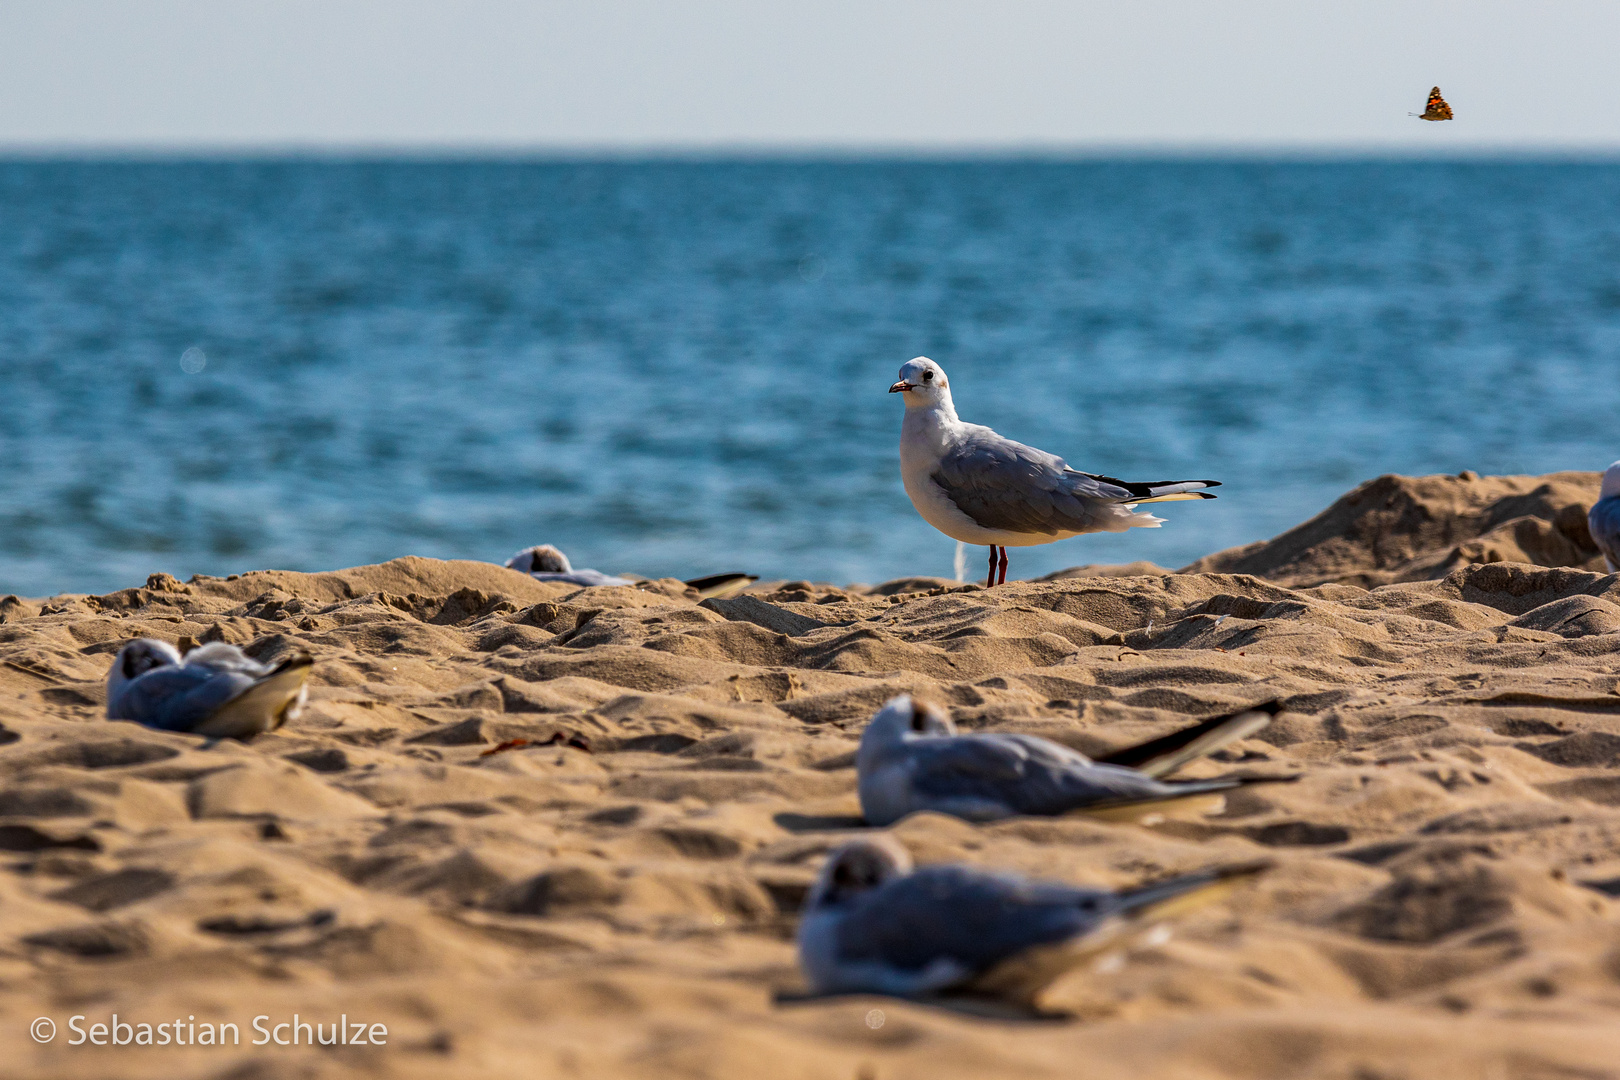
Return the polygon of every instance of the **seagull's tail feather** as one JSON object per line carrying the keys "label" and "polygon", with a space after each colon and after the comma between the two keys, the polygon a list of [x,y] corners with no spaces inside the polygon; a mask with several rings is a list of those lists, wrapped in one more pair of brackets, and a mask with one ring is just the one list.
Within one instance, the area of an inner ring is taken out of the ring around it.
{"label": "seagull's tail feather", "polygon": [[712,575],[684,581],[684,584],[698,591],[700,599],[715,598],[726,598],[736,594],[760,579],[756,575],[738,573]]}
{"label": "seagull's tail feather", "polygon": [[1135,799],[1125,799],[1093,804],[1075,809],[1071,814],[1108,822],[1153,824],[1166,819],[1193,819],[1220,812],[1225,808],[1225,793],[1242,786],[1240,780],[1191,781],[1178,785],[1174,793]]}
{"label": "seagull's tail feather", "polygon": [[1125,748],[1095,759],[1099,762],[1132,768],[1148,776],[1157,778],[1168,775],[1195,759],[1206,756],[1231,743],[1250,736],[1266,727],[1281,710],[1280,702],[1273,700],[1182,729],[1160,738]]}
{"label": "seagull's tail feather", "polygon": [[1274,864],[1268,860],[1258,860],[1245,863],[1222,866],[1176,877],[1119,893],[1120,911],[1128,917],[1137,919],[1170,917],[1220,898],[1244,883],[1271,869]]}
{"label": "seagull's tail feather", "polygon": [[1133,497],[1140,491],[1145,494],[1135,501],[1143,503],[1191,500],[1200,499],[1213,499],[1217,496],[1202,489],[1221,485],[1216,481],[1199,480],[1201,481],[1168,481],[1133,483],[1123,485],[1133,491]]}
{"label": "seagull's tail feather", "polygon": [[314,661],[308,653],[298,653],[281,662],[278,666],[194,729],[195,734],[218,738],[244,738],[277,728],[284,722],[289,709],[298,699],[310,674]]}
{"label": "seagull's tail feather", "polygon": [[1133,503],[1163,502],[1196,499],[1212,499],[1216,497],[1202,489],[1221,486],[1220,481],[1206,480],[1195,480],[1132,482],[1112,477],[1094,474],[1083,474],[1124,489],[1129,492]]}
{"label": "seagull's tail feather", "polygon": [[1215,499],[1215,495],[1203,492],[1179,492],[1145,498],[1135,499],[1135,503],[1156,503],[1172,501],[1179,501]]}
{"label": "seagull's tail feather", "polygon": [[1027,949],[973,980],[966,988],[977,994],[990,995],[995,999],[1038,1008],[1041,993],[1059,977],[1117,943],[1119,933],[1142,921],[1173,917],[1221,898],[1274,865],[1268,861],[1253,862],[1223,866],[1180,876],[1116,894],[1117,904],[1113,912],[1122,918],[1108,920],[1090,932],[1057,943]]}
{"label": "seagull's tail feather", "polygon": [[1221,812],[1224,808],[1226,793],[1247,786],[1266,783],[1285,783],[1299,780],[1299,774],[1273,777],[1237,775],[1212,778],[1207,780],[1162,781],[1175,789],[1170,793],[1135,799],[1124,799],[1092,804],[1072,810],[1070,814],[1111,822],[1153,824],[1166,819],[1190,819]]}

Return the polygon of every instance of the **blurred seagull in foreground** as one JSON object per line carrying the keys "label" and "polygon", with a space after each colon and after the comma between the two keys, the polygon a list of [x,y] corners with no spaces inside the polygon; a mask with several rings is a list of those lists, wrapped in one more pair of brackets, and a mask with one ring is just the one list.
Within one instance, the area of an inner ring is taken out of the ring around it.
{"label": "blurred seagull in foreground", "polygon": [[1216,498],[1202,489],[1221,485],[1213,480],[1133,482],[1072,470],[1061,457],[1004,438],[986,426],[965,423],[957,418],[944,369],[924,356],[905,363],[889,392],[906,394],[900,446],[902,478],[906,492],[924,520],[954,540],[991,546],[989,587],[1006,580],[1008,546],[1034,546],[1090,532],[1121,532],[1133,527],[1159,527],[1164,519],[1134,511],[1137,504]]}
{"label": "blurred seagull in foreground", "polygon": [[1607,568],[1610,573],[1620,572],[1620,460],[1610,465],[1603,475],[1599,499],[1591,508],[1588,515],[1589,530],[1596,544],[1605,557]]}
{"label": "blurred seagull in foreground", "polygon": [[307,700],[307,680],[314,660],[302,651],[273,666],[259,663],[234,646],[219,641],[197,647],[183,657],[172,644],[144,637],[130,642],[121,649],[107,678],[108,719],[133,721],[157,729],[214,737],[246,739],[297,718]]}
{"label": "blurred seagull in foreground", "polygon": [[1182,809],[1214,809],[1211,797],[1248,784],[1289,779],[1235,776],[1181,781],[1160,779],[1191,761],[1264,729],[1281,707],[1273,701],[1209,720],[1096,760],[1061,744],[1033,735],[990,733],[960,735],[940,708],[902,694],[886,703],[865,727],[856,756],[859,796],[864,818],[870,826],[886,826],[913,812],[932,811],[978,822],[1028,815],[1058,815],[1082,809],[1130,819],[1165,810],[1194,796],[1197,804]]}
{"label": "blurred seagull in foreground", "polygon": [[1083,888],[960,865],[931,865],[914,870],[908,852],[890,837],[876,836],[849,841],[831,853],[808,897],[798,936],[800,965],[815,994],[871,992],[909,998],[960,990],[1029,1002],[1052,981],[1095,952],[1129,922],[1166,917],[1211,900],[1230,887],[1269,868],[1266,862],[1214,868],[1123,891]]}

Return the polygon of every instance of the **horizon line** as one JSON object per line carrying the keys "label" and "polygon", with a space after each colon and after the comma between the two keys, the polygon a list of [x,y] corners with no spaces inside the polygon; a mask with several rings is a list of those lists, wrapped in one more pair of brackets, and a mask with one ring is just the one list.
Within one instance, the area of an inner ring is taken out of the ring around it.
{"label": "horizon line", "polygon": [[0,143],[0,163],[39,162],[211,162],[265,160],[416,162],[450,161],[571,162],[658,162],[705,161],[811,163],[1024,161],[1058,163],[1114,160],[1173,161],[1423,162],[1542,161],[1601,163],[1620,160],[1620,144],[1482,144],[1424,147],[1403,143],[1322,144],[1183,143],[1007,144],[1003,145],[789,144],[730,142],[679,144],[542,144],[367,142],[335,143],[291,141],[232,143]]}

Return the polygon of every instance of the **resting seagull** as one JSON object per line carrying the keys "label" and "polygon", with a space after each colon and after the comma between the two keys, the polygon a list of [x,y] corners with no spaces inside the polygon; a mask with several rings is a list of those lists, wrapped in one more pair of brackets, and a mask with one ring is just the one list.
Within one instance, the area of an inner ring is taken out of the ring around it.
{"label": "resting seagull", "polygon": [[1181,781],[1159,779],[1185,764],[1265,728],[1280,708],[1275,701],[1209,720],[1096,761],[1063,745],[1037,736],[993,733],[960,734],[940,708],[902,694],[886,703],[865,728],[856,757],[859,796],[864,818],[870,826],[886,826],[914,812],[933,811],[977,822],[1029,815],[1058,815],[1078,810],[1163,807],[1174,800],[1217,794],[1249,784],[1287,779],[1237,776]]}
{"label": "resting seagull", "polygon": [[1620,460],[1610,465],[1603,475],[1599,499],[1590,509],[1588,517],[1589,530],[1596,544],[1605,557],[1607,568],[1610,573],[1620,572]]}
{"label": "resting seagull", "polygon": [[831,853],[809,895],[798,933],[799,962],[815,994],[870,992],[911,998],[959,990],[1029,1000],[1109,938],[1100,932],[1121,927],[1128,921],[1167,915],[1213,897],[1219,889],[1268,868],[1263,862],[1213,869],[1123,891],[1081,888],[960,865],[931,865],[914,870],[907,850],[887,836],[851,840]]}
{"label": "resting seagull", "polygon": [[[614,586],[632,586],[637,583],[634,579],[612,576],[594,569],[573,569],[566,555],[553,545],[537,545],[520,551],[504,564],[541,581],[555,581],[587,587]],[[685,585],[696,590],[700,599],[731,597],[759,580],[758,575],[738,573],[722,573],[684,581]]]}
{"label": "resting seagull", "polygon": [[617,586],[629,586],[634,584],[633,580],[609,575],[594,569],[573,569],[566,555],[553,545],[545,544],[524,549],[510,558],[505,565],[541,581],[553,581],[588,587]]}
{"label": "resting seagull", "polygon": [[924,356],[905,363],[889,392],[906,394],[900,448],[903,484],[912,502],[925,521],[955,540],[991,546],[989,587],[999,582],[1005,583],[1008,546],[1034,546],[1090,532],[1120,532],[1133,527],[1159,527],[1164,519],[1132,511],[1141,503],[1216,498],[1202,489],[1220,485],[1216,480],[1132,482],[1072,470],[1062,458],[1002,437],[987,427],[958,420],[944,369]]}
{"label": "resting seagull", "polygon": [[159,640],[144,638],[129,642],[120,651],[108,676],[108,719],[133,721],[153,728],[213,737],[246,739],[296,719],[307,699],[307,679],[314,660],[306,653],[300,652],[273,666],[262,664],[223,641],[205,644],[182,656],[174,646]]}

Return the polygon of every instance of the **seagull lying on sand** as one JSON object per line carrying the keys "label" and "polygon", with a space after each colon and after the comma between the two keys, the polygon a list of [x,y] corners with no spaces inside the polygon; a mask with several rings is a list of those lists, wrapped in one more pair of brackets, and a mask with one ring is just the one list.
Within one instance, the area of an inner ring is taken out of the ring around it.
{"label": "seagull lying on sand", "polygon": [[519,552],[506,562],[507,567],[526,573],[537,580],[563,582],[587,587],[606,586],[629,586],[635,583],[630,579],[612,576],[594,569],[573,570],[566,555],[554,546],[547,544],[527,548]]}
{"label": "seagull lying on sand", "polygon": [[1180,781],[1160,780],[1186,763],[1265,728],[1280,708],[1275,701],[1209,720],[1096,761],[1062,744],[1033,735],[985,733],[960,735],[942,709],[903,694],[887,702],[865,727],[856,758],[859,797],[864,818],[870,826],[886,826],[914,812],[932,811],[978,822],[1028,815],[1058,815],[1081,809],[1164,808],[1170,801],[1219,793],[1274,778],[1233,777]]}
{"label": "seagull lying on sand", "polygon": [[906,394],[900,448],[903,484],[912,502],[925,521],[955,540],[991,546],[989,586],[996,584],[999,552],[999,581],[1005,583],[1008,546],[1034,546],[1090,532],[1120,532],[1133,527],[1159,527],[1163,519],[1133,510],[1141,503],[1216,498],[1202,489],[1220,485],[1211,480],[1132,482],[1072,470],[1062,458],[1002,437],[988,427],[961,422],[954,409],[948,379],[939,364],[919,356],[903,365],[889,392]]}
{"label": "seagull lying on sand", "polygon": [[814,991],[820,994],[869,992],[910,998],[954,989],[1028,1000],[1113,936],[1097,932],[1121,927],[1128,921],[1173,914],[1267,868],[1265,862],[1211,869],[1120,892],[1038,881],[963,865],[933,865],[914,870],[908,852],[890,837],[876,836],[849,841],[831,853],[810,893],[798,934],[799,962]]}
{"label": "seagull lying on sand", "polygon": [[[588,587],[605,586],[632,586],[636,581],[627,578],[611,576],[593,569],[574,570],[565,554],[552,545],[538,545],[519,552],[504,564],[541,581],[556,581]],[[699,598],[728,597],[740,592],[759,579],[757,575],[732,573],[705,576],[683,582],[698,591]]]}
{"label": "seagull lying on sand", "polygon": [[306,653],[298,653],[271,667],[246,656],[236,647],[219,641],[203,645],[182,656],[172,644],[144,637],[127,643],[120,651],[108,675],[108,719],[133,721],[154,728],[214,737],[246,739],[297,718],[307,700],[307,680],[314,660]]}
{"label": "seagull lying on sand", "polygon": [[1590,509],[1588,517],[1589,531],[1606,560],[1607,568],[1610,573],[1620,572],[1620,460],[1610,465],[1603,475],[1599,499]]}

